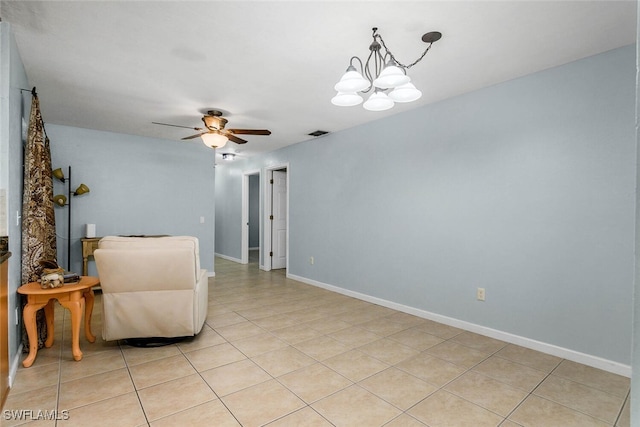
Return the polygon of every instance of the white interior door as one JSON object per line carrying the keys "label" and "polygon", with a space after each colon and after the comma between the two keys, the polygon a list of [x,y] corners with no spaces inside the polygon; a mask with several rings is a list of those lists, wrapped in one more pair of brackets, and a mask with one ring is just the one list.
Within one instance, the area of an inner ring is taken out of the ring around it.
{"label": "white interior door", "polygon": [[272,269],[279,269],[286,268],[286,244],[287,238],[286,234],[287,228],[287,175],[286,171],[273,171],[272,198],[272,213],[273,217],[272,224]]}

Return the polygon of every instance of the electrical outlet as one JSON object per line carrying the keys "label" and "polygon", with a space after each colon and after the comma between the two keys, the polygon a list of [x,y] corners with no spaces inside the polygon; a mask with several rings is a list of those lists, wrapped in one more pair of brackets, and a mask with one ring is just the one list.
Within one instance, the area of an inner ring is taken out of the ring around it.
{"label": "electrical outlet", "polygon": [[309,261],[310,265],[314,265],[314,258],[312,255],[309,259]]}
{"label": "electrical outlet", "polygon": [[480,301],[485,301],[485,289],[483,288],[477,288],[477,300]]}

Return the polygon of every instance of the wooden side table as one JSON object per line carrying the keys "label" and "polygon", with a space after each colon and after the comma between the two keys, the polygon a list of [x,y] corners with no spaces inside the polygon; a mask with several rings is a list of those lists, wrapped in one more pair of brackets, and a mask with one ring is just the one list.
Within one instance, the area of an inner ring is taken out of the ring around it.
{"label": "wooden side table", "polygon": [[72,338],[72,352],[74,360],[80,361],[83,355],[80,349],[79,342],[80,325],[82,320],[82,310],[84,305],[84,326],[86,340],[92,343],[97,339],[92,333],[90,325],[94,302],[94,294],[92,287],[99,284],[99,278],[90,276],[81,276],[80,281],[76,283],[70,283],[58,288],[42,289],[39,282],[33,282],[20,286],[16,292],[27,296],[27,303],[23,310],[23,317],[29,340],[29,353],[22,363],[25,368],[30,367],[35,360],[38,349],[38,344],[36,318],[36,312],[44,307],[47,329],[47,338],[44,346],[48,348],[54,344],[54,299],[58,300],[62,306],[70,310],[71,314]]}
{"label": "wooden side table", "polygon": [[88,274],[88,260],[89,256],[93,256],[93,252],[98,248],[98,243],[101,237],[96,237],[94,238],[81,238],[82,249],[83,265],[83,271],[82,275],[85,276]]}

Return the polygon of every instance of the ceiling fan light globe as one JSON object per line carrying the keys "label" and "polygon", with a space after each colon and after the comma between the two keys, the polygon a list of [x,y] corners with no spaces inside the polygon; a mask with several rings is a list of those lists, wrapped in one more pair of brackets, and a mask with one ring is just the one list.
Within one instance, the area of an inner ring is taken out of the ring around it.
{"label": "ceiling fan light globe", "polygon": [[422,96],[422,92],[415,87],[412,83],[407,83],[397,87],[387,95],[395,102],[403,103],[412,102],[418,99]]}
{"label": "ceiling fan light globe", "polygon": [[374,86],[382,89],[393,88],[403,85],[410,82],[410,77],[405,74],[402,69],[396,66],[391,64],[387,64],[380,74],[373,82]]}
{"label": "ceiling fan light globe", "polygon": [[346,93],[351,93],[360,91],[364,91],[370,87],[370,82],[363,77],[354,67],[350,67],[340,80],[334,87],[335,91]]}
{"label": "ceiling fan light globe", "polygon": [[202,140],[205,145],[211,148],[221,148],[225,146],[228,140],[226,136],[216,133],[206,133],[201,136]]}
{"label": "ceiling fan light globe", "polygon": [[375,91],[363,105],[364,108],[369,111],[384,111],[389,109],[394,106],[394,101],[390,98],[384,92],[380,91]]}
{"label": "ceiling fan light globe", "polygon": [[342,92],[338,92],[338,94],[331,99],[332,104],[339,106],[353,106],[361,104],[363,102],[363,98],[355,92],[346,93]]}

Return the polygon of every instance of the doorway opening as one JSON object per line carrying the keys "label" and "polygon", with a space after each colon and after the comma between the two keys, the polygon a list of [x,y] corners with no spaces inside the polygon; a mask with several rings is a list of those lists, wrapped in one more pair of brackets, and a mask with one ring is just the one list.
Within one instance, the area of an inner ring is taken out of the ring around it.
{"label": "doorway opening", "polygon": [[260,170],[256,171],[251,171],[243,173],[242,190],[242,220],[241,263],[254,265],[258,267],[261,259],[260,252],[261,245],[260,202]]}

